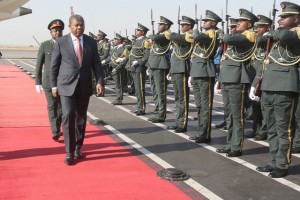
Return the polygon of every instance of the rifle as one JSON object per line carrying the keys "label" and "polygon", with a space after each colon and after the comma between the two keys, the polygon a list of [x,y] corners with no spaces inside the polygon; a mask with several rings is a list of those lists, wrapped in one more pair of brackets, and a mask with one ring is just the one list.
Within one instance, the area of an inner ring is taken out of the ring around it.
{"label": "rifle", "polygon": [[[263,76],[265,68],[265,61],[263,64],[263,66],[262,73],[256,84],[254,92],[255,97],[256,96],[260,96],[261,94],[261,86],[263,78]],[[265,55],[263,61],[264,61],[266,60],[270,52],[272,44],[273,44],[273,40],[270,36],[270,38],[268,38],[267,43]],[[274,0],[272,16],[273,16],[272,27],[271,25],[271,30],[275,30],[275,22],[276,12],[279,11],[275,8],[276,0]]]}
{"label": "rifle", "polygon": [[156,21],[153,21],[153,12],[151,7],[151,20],[152,30],[152,34],[155,34],[154,27],[154,22]]}
{"label": "rifle", "polygon": [[221,11],[222,20],[221,24],[222,22],[222,34],[226,33],[225,32],[225,29],[224,24],[225,24],[223,16],[223,8]]}
{"label": "rifle", "polygon": [[199,19],[200,23],[200,31],[202,32],[203,29],[202,24],[202,16],[201,14]]}
{"label": "rifle", "polygon": [[226,34],[229,34],[229,21],[230,15],[228,15],[228,0],[226,0],[226,8],[225,13],[226,27]]}
{"label": "rifle", "polygon": [[39,46],[40,44],[37,39],[33,36],[34,40],[38,43]]}
{"label": "rifle", "polygon": [[199,27],[198,23],[199,21],[199,19],[197,17],[197,4],[195,4],[195,21],[197,31]]}
{"label": "rifle", "polygon": [[180,16],[180,7],[179,5],[178,14],[178,32],[180,35],[180,21],[181,23]]}

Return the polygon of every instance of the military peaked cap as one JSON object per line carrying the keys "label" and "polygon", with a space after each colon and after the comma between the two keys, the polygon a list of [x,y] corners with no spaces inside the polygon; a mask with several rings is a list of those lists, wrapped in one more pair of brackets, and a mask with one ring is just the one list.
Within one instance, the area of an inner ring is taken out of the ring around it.
{"label": "military peaked cap", "polygon": [[240,13],[240,17],[239,15],[238,19],[243,19],[251,21],[253,23],[257,22],[258,20],[258,18],[251,12],[245,9],[240,9],[239,11]]}
{"label": "military peaked cap", "polygon": [[141,24],[139,23],[138,22],[138,26],[137,30],[141,30],[145,32],[146,34],[149,29]]}
{"label": "military peaked cap", "polygon": [[116,33],[114,39],[117,39],[124,40],[124,36],[123,38],[120,34]]}
{"label": "military peaked cap", "polygon": [[101,36],[105,37],[107,36],[108,35],[103,32],[104,31],[98,30],[98,31],[98,35],[103,35]]}
{"label": "military peaked cap", "polygon": [[230,27],[234,26],[238,26],[237,25],[238,20],[234,18],[229,18],[230,22],[230,26],[229,24]]}
{"label": "military peaked cap", "polygon": [[50,30],[54,28],[59,27],[63,29],[64,29],[64,25],[63,21],[59,19],[54,19],[56,20],[51,21],[48,26],[49,31]]}
{"label": "military peaked cap", "polygon": [[282,9],[282,14],[279,16],[286,16],[291,15],[300,14],[300,6],[294,3],[288,2],[283,2],[280,4]]}
{"label": "military peaked cap", "polygon": [[180,23],[182,26],[182,24],[186,24],[195,25],[195,20],[186,16],[182,16],[182,19]]}
{"label": "military peaked cap", "polygon": [[160,22],[157,24],[165,24],[169,26],[173,25],[173,22],[170,20],[162,16],[160,18]]}
{"label": "military peaked cap", "polygon": [[220,17],[213,12],[209,10],[206,10],[205,14],[205,18],[201,20],[204,21],[210,21],[212,20],[217,22],[221,22],[222,20]]}
{"label": "military peaked cap", "polygon": [[258,25],[271,25],[272,24],[272,20],[269,18],[263,15],[258,15],[257,17],[259,20],[255,23]]}

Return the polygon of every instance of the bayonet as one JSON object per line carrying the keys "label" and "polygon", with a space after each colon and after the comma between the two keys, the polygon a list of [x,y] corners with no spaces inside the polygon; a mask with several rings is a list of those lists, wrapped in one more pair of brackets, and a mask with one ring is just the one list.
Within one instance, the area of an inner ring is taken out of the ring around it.
{"label": "bayonet", "polygon": [[178,14],[178,32],[180,35],[180,21],[181,23],[180,16],[180,7],[179,5]]}
{"label": "bayonet", "polygon": [[201,14],[199,19],[200,23],[200,30],[202,33],[202,16]]}
{"label": "bayonet", "polygon": [[40,44],[37,39],[33,36],[34,40],[38,43],[39,46]]}
{"label": "bayonet", "polygon": [[230,15],[228,15],[228,0],[226,0],[226,8],[225,13],[226,27],[226,34],[229,34],[229,19]]}
{"label": "bayonet", "polygon": [[153,11],[151,7],[151,20],[152,30],[152,34],[155,34],[154,27],[154,23],[155,21],[153,19]]}
{"label": "bayonet", "polygon": [[272,15],[273,19],[272,17],[272,24],[271,29],[274,30],[275,30],[275,23],[276,13],[278,10],[276,8],[276,0],[274,0],[273,4]]}
{"label": "bayonet", "polygon": [[195,5],[195,19],[196,27],[197,31],[199,28],[198,24],[199,20],[197,17],[197,2]]}
{"label": "bayonet", "polygon": [[221,24],[222,22],[222,34],[224,34],[225,30],[224,24],[225,25],[223,13],[223,8],[221,11],[222,20]]}

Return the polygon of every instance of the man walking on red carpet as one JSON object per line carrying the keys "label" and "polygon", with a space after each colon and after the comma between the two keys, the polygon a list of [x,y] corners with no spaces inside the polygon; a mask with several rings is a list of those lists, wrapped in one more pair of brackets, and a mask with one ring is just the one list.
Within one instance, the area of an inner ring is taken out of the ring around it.
{"label": "man walking on red carpet", "polygon": [[96,41],[83,33],[85,28],[84,20],[82,16],[78,15],[72,15],[69,20],[70,33],[58,39],[56,43],[52,54],[50,79],[51,81],[52,93],[54,97],[60,96],[62,108],[62,123],[66,155],[64,162],[68,165],[73,164],[74,158],[80,159],[83,158],[81,151],[84,139],[86,126],[87,114],[89,99],[92,94],[92,69],[95,75],[97,84],[97,93],[101,94],[103,90],[103,70],[98,56],[97,45]]}

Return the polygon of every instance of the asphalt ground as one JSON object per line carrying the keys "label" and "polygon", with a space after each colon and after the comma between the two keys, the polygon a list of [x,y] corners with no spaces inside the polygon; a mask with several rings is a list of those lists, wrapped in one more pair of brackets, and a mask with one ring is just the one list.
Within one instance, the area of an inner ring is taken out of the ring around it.
{"label": "asphalt ground", "polygon": [[[260,173],[255,170],[257,166],[263,166],[267,164],[268,158],[268,141],[263,141],[259,142],[252,139],[245,139],[242,156],[237,158],[229,158],[222,154],[215,153],[216,148],[223,147],[226,141],[226,136],[227,132],[222,129],[212,129],[212,142],[209,144],[196,144],[188,139],[190,135],[193,135],[197,133],[196,109],[194,103],[194,99],[192,89],[190,93],[190,103],[188,129],[187,134],[178,134],[166,129],[166,126],[174,124],[175,112],[174,92],[171,83],[168,87],[168,110],[166,122],[161,124],[153,124],[147,120],[153,116],[153,100],[150,88],[149,81],[147,81],[146,88],[146,96],[147,104],[146,115],[142,116],[136,116],[129,111],[135,110],[136,98],[133,96],[124,95],[123,105],[116,106],[110,105],[114,98],[114,84],[110,80],[106,86],[106,93],[104,97],[91,96],[88,114],[91,119],[101,119],[109,125],[104,126],[111,135],[122,142],[126,142],[147,156],[154,162],[164,168],[171,167],[182,170],[190,175],[192,181],[185,183],[199,192],[209,199],[298,199],[300,192],[300,154],[296,154],[292,155],[292,162],[289,169],[289,173],[287,177],[278,179],[272,179],[268,177],[268,173]],[[10,52],[11,56],[7,57],[5,51],[1,49],[3,56],[0,60],[0,65],[12,64],[17,66],[34,79],[36,59],[34,59],[36,52],[24,52],[19,50],[14,53]],[[223,108],[221,95],[215,95],[213,111],[212,124],[218,124],[223,121]],[[245,134],[250,133],[252,122],[247,120],[246,125]],[[18,57],[18,55],[28,55],[28,58]],[[31,89],[35,90],[34,84]]]}

